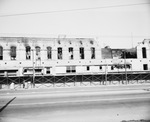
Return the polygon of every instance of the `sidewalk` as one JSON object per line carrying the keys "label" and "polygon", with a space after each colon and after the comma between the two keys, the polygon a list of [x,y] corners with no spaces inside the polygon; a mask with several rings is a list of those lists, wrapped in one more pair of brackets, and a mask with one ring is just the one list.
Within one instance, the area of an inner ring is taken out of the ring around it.
{"label": "sidewalk", "polygon": [[137,91],[135,90],[149,91],[150,89],[150,83],[147,83],[143,84],[131,84],[125,85],[127,84],[113,85],[85,85],[87,86],[79,84],[75,86],[62,86],[46,87],[30,88],[26,89],[22,88],[16,89],[10,90],[12,89],[1,89],[0,91],[0,95],[7,94],[19,94],[38,93],[36,94],[41,93],[39,94],[52,93],[50,94],[54,93],[56,94],[57,93],[63,93],[80,92],[90,92],[91,90],[94,91],[102,92],[123,91],[129,91],[127,90],[132,91],[132,90]]}

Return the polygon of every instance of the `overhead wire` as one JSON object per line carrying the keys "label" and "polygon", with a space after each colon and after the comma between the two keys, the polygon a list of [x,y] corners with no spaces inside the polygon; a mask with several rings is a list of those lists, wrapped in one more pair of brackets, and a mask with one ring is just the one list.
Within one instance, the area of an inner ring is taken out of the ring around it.
{"label": "overhead wire", "polygon": [[61,10],[49,11],[41,11],[37,12],[23,13],[9,14],[0,15],[0,17],[3,17],[16,16],[31,15],[39,14],[43,14],[58,13],[66,12],[81,11],[91,10],[100,9],[110,8],[119,7],[134,6],[139,5],[150,4],[150,3],[134,3],[136,4],[131,4],[117,5],[104,6],[96,7],[86,8],[72,9]]}

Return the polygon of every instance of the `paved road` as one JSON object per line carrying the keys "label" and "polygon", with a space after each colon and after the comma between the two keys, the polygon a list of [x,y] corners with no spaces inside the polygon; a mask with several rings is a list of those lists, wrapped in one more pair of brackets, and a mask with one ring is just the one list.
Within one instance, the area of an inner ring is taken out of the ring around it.
{"label": "paved road", "polygon": [[99,121],[106,122],[120,122],[121,120],[142,119],[150,119],[149,112],[150,114],[150,91],[143,90],[150,87],[148,86],[133,86],[131,87],[100,87],[93,87],[75,88],[63,89],[65,88],[55,89],[30,90],[10,91],[2,91],[0,94],[0,107],[3,108],[0,114],[0,121],[3,122],[13,122],[11,121],[20,122],[77,122],[101,122]]}

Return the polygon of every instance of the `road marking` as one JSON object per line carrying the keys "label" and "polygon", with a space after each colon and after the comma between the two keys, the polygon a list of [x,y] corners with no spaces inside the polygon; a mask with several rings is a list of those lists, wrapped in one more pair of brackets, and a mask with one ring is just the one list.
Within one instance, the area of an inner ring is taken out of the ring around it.
{"label": "road marking", "polygon": [[90,102],[94,102],[109,101],[114,101],[129,100],[144,99],[150,99],[150,97],[134,97],[130,98],[120,98],[106,99],[100,99],[88,100],[90,99],[82,100],[77,100],[69,101],[69,100],[67,101],[63,101],[49,102],[33,103],[27,103],[15,104],[15,103],[8,105],[11,106],[27,106],[31,105],[29,106],[34,105],[38,105],[51,104],[55,104],[70,103],[77,103]]}

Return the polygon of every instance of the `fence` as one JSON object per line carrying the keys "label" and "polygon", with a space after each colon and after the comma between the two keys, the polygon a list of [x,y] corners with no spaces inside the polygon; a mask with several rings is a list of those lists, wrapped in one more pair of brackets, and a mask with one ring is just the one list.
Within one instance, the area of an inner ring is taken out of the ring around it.
{"label": "fence", "polygon": [[84,86],[89,85],[112,85],[127,84],[125,85],[131,84],[135,84],[150,83],[150,73],[148,72],[130,72],[126,73],[117,73],[99,74],[84,74],[68,75],[44,76],[35,76],[33,79],[33,76],[12,77],[0,77],[0,89],[6,88],[10,88],[9,87],[12,82],[16,85],[15,86],[16,89],[23,88],[23,83],[26,82],[27,82],[29,87],[31,88],[46,87],[53,87],[58,86],[56,87],[63,86],[73,86],[80,85]]}

